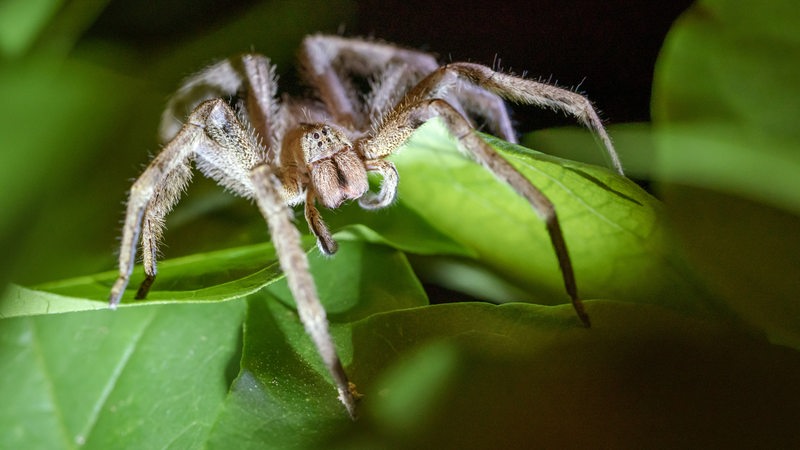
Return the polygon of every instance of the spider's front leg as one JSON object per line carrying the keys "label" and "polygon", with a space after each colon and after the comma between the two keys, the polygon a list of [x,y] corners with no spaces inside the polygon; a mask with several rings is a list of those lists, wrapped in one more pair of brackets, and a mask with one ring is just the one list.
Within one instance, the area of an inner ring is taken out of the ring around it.
{"label": "spider's front leg", "polygon": [[281,181],[275,171],[267,165],[262,165],[253,169],[251,176],[255,190],[255,197],[262,214],[266,218],[279,261],[297,306],[298,313],[306,331],[314,343],[337,388],[339,399],[352,417],[356,417],[356,393],[354,384],[350,383],[338,356],[329,332],[325,309],[320,302],[313,279],[310,273],[308,260],[301,243],[300,233],[292,222],[292,214],[281,196],[282,186]]}
{"label": "spider's front leg", "polygon": [[442,87],[468,83],[478,88],[490,91],[514,103],[544,107],[563,112],[575,117],[579,122],[591,130],[600,140],[614,170],[620,175],[624,175],[623,168],[612,142],[591,102],[584,96],[571,91],[543,83],[495,71],[483,65],[471,63],[453,63],[441,67],[423,80],[406,96],[412,99],[435,98]]}
{"label": "spider's front leg", "polygon": [[577,314],[586,327],[590,327],[590,320],[578,295],[572,264],[554,206],[550,200],[515,168],[482,139],[477,135],[467,119],[447,102],[441,99],[414,100],[410,96],[408,101],[401,103],[376,132],[356,142],[357,146],[365,157],[371,160],[383,158],[396,150],[410,137],[414,130],[433,117],[440,117],[451,134],[456,137],[473,158],[510,186],[521,196],[526,199],[545,224],[558,261],[566,291]]}

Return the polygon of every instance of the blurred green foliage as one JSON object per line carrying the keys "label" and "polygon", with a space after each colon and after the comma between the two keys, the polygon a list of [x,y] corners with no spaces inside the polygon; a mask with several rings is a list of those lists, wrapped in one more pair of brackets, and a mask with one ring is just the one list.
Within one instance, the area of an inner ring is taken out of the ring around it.
{"label": "blurred green foliage", "polygon": [[[319,448],[741,447],[792,448],[800,444],[800,387],[800,311],[797,300],[800,265],[798,153],[796,80],[800,74],[800,12],[791,1],[774,1],[753,9],[731,0],[700,1],[675,23],[659,59],[653,96],[653,123],[619,125],[611,130],[632,175],[652,182],[665,201],[660,203],[629,181],[602,169],[486,138],[554,200],[560,215],[594,328],[582,329],[567,301],[542,223],[511,191],[462,156],[436,121],[422,128],[396,160],[402,179],[399,202],[375,214],[350,206],[325,216],[338,232],[342,250],[333,258],[321,258],[307,237],[312,269],[347,371],[364,395],[359,422],[349,421],[297,317],[262,219],[253,207],[198,177],[169,220],[162,272],[147,303],[128,301],[115,313],[105,309],[123,195],[155,146],[155,131],[164,100],[184,76],[218,57],[253,48],[286,68],[303,34],[333,30],[353,13],[352,2],[264,2],[205,23],[208,28],[154,47],[125,47],[112,40],[81,38],[106,2],[6,2],[0,3],[0,98],[4,99],[0,128],[4,150],[0,154],[0,235],[5,256],[1,282],[13,281],[0,300],[0,448],[156,447]],[[526,143],[550,154],[591,161],[600,153],[587,134],[570,129],[535,132]],[[449,288],[443,300],[478,299],[490,301],[431,305],[422,281]]]}
{"label": "blurred green foliage", "polygon": [[[708,288],[755,329],[764,330],[773,342],[800,347],[800,232],[800,130],[795,123],[800,114],[800,93],[796,80],[800,79],[800,11],[792,1],[772,1],[756,6],[734,1],[701,1],[678,20],[666,40],[656,68],[652,104],[652,124],[624,124],[610,127],[631,175],[651,181],[665,203],[666,212],[695,270]],[[537,131],[525,143],[549,153],[596,162],[595,155],[587,152],[591,138],[573,129]]]}

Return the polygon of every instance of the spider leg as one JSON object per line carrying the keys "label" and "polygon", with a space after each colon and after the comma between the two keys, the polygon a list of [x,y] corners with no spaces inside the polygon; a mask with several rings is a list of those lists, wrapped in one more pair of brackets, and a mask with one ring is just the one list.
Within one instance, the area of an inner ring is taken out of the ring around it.
{"label": "spider leg", "polygon": [[[456,89],[450,95],[456,99],[463,107],[465,113],[470,117],[480,116],[485,122],[490,133],[495,135],[508,142],[517,143],[518,140],[511,121],[506,104],[501,97],[491,92],[469,83],[460,83]],[[445,97],[445,100],[452,104],[451,99]]]}
{"label": "spider leg", "polygon": [[141,239],[143,250],[146,277],[137,294],[137,298],[144,298],[156,275],[157,242],[160,235],[164,218],[177,201],[190,177],[189,162],[194,159],[200,170],[234,192],[245,197],[252,197],[253,189],[249,179],[249,169],[264,161],[263,154],[251,133],[244,131],[233,135],[224,131],[234,125],[243,130],[233,112],[222,100],[217,99],[204,102],[196,108],[188,118],[187,123],[153,160],[131,187],[123,230],[119,260],[119,276],[112,289],[109,302],[112,307],[117,306],[128,283],[135,259],[137,241]]}
{"label": "spider leg", "polygon": [[260,209],[268,224],[282,270],[286,275],[287,281],[297,306],[298,313],[307,333],[311,338],[330,373],[339,393],[339,399],[346,408],[351,417],[355,417],[355,389],[348,379],[335,349],[328,327],[325,310],[320,301],[310,272],[306,254],[301,244],[300,235],[293,223],[291,211],[281,197],[281,183],[274,170],[265,164],[252,169],[251,177],[255,190],[255,198]]}
{"label": "spider leg", "polygon": [[446,101],[436,98],[408,102],[392,113],[375,133],[357,141],[356,145],[368,159],[377,159],[387,156],[399,148],[410,136],[414,130],[433,117],[440,117],[451,134],[456,137],[469,154],[501,180],[512,187],[519,195],[525,199],[544,222],[558,261],[566,291],[578,316],[586,326],[590,326],[590,320],[579,297],[571,261],[554,205],[540,190],[533,185],[515,168],[474,132],[468,120]]}
{"label": "spider leg", "polygon": [[189,163],[191,159],[191,154],[183,164],[178,165],[163,177],[165,178],[155,187],[155,194],[147,204],[143,216],[141,233],[142,259],[145,276],[134,298],[139,299],[145,299],[157,274],[157,266],[158,246],[164,227],[164,218],[177,202],[181,194],[191,178]]}
{"label": "spider leg", "polygon": [[178,91],[170,98],[162,115],[159,133],[162,142],[168,142],[183,126],[179,118],[187,117],[195,107],[203,101],[215,98],[231,98],[241,95],[245,96],[242,114],[247,114],[247,120],[263,140],[265,149],[277,149],[277,136],[282,133],[283,121],[275,119],[280,116],[279,104],[275,100],[277,92],[277,78],[274,67],[266,57],[255,54],[245,54],[223,60],[208,67],[186,80]]}
{"label": "spider leg", "polygon": [[[127,286],[134,265],[137,241],[142,237],[145,254],[145,259],[148,263],[147,280],[142,284],[145,295],[155,275],[155,265],[156,243],[159,232],[152,227],[158,223],[159,209],[169,209],[176,201],[183,187],[167,184],[170,179],[179,183],[188,180],[180,175],[188,171],[188,163],[203,141],[202,130],[192,126],[185,126],[150,164],[131,187],[123,229],[119,259],[119,275],[111,290],[109,301],[110,307],[115,308],[119,303],[123,292]],[[143,227],[146,212],[151,220]]]}
{"label": "spider leg", "polygon": [[319,90],[319,95],[328,108],[335,122],[347,128],[360,130],[369,126],[367,114],[362,101],[349,76],[371,77],[393,65],[405,65],[407,73],[414,73],[415,79],[410,82],[410,86],[439,66],[432,56],[422,52],[406,49],[375,41],[335,36],[313,35],[304,39],[301,45],[300,62],[304,66],[306,79]]}
{"label": "spider leg", "polygon": [[614,169],[619,175],[624,175],[623,168],[609,136],[591,103],[586,97],[571,91],[543,83],[497,72],[485,66],[471,63],[454,63],[442,67],[431,74],[408,93],[407,98],[429,98],[436,97],[436,92],[453,83],[466,82],[487,90],[515,103],[541,106],[564,112],[571,115],[596,134],[602,143]]}

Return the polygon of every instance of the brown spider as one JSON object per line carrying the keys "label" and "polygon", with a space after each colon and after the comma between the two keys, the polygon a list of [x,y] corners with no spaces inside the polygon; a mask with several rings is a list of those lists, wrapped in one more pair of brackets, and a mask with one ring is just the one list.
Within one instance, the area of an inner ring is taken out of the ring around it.
{"label": "brown spider", "polygon": [[[300,57],[306,81],[317,89],[321,102],[277,96],[276,75],[267,58],[250,53],[218,62],[187,80],[170,101],[162,117],[160,136],[165,146],[131,187],[119,254],[119,276],[111,290],[109,304],[114,309],[119,303],[133,269],[137,242],[141,240],[145,275],[135,298],[145,298],[156,275],[157,244],[163,229],[164,218],[178,200],[191,175],[190,162],[194,161],[201,172],[235,193],[256,202],[268,224],[280,263],[296,303],[300,319],[332,376],[342,402],[351,416],[355,416],[355,389],[346,376],[329,333],[326,313],[320,302],[290,206],[305,202],[305,217],[322,253],[334,254],[338,247],[315,205],[317,201],[331,210],[352,199],[368,210],[386,207],[395,199],[399,176],[393,163],[385,159],[405,143],[414,130],[431,118],[439,117],[465,151],[526,199],[545,223],[560,266],[566,290],[580,319],[589,327],[589,319],[578,296],[570,260],[553,203],[473,131],[473,119],[480,118],[493,133],[510,142],[516,140],[503,100],[552,108],[572,115],[598,135],[619,174],[623,171],[610,140],[590,102],[579,94],[546,84],[499,72],[475,63],[453,63],[439,67],[431,55],[380,42],[316,35],[303,40]],[[378,193],[368,192],[367,172],[377,172],[383,179]],[[359,79],[369,82],[366,96],[355,87]],[[177,119],[188,116],[184,125]]]}

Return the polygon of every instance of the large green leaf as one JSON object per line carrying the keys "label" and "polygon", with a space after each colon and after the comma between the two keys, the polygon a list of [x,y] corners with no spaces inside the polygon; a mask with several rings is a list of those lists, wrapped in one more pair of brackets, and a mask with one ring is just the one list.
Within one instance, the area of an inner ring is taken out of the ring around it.
{"label": "large green leaf", "polygon": [[[545,155],[486,136],[487,140],[553,201],[559,216],[575,269],[579,290],[585,298],[606,297],[672,305],[681,308],[702,308],[679,255],[672,244],[660,204],[632,182],[603,168],[560,159]],[[516,287],[525,296],[514,298],[492,298],[496,301],[523,300],[552,304],[566,301],[560,272],[544,225],[527,203],[483,168],[459,153],[454,141],[438,121],[431,121],[418,131],[404,150],[394,157],[401,176],[399,202],[414,211],[444,234],[475,254],[475,258],[485,271]],[[435,281],[448,284],[447,273],[428,274]],[[380,232],[381,228],[364,217],[364,222]]]}

